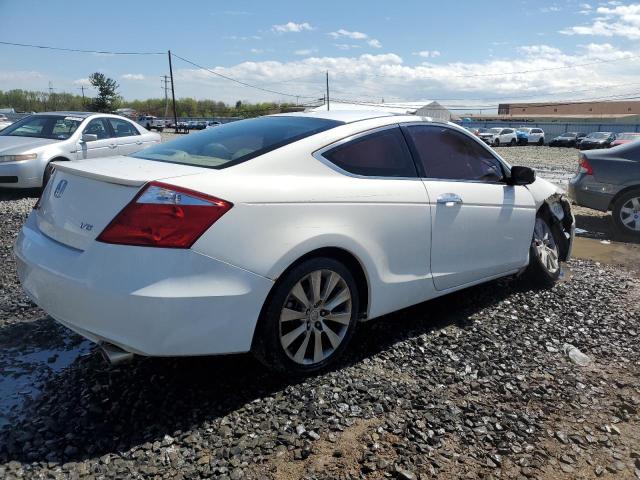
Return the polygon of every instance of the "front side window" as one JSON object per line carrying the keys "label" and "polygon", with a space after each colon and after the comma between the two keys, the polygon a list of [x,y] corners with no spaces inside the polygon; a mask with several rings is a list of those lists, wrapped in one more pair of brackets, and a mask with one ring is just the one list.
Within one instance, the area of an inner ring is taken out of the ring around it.
{"label": "front side window", "polygon": [[503,170],[499,161],[485,148],[473,139],[462,133],[447,127],[424,125],[413,125],[406,128],[427,178],[495,182],[502,182],[504,178]]}
{"label": "front side window", "polygon": [[325,158],[343,170],[358,175],[380,177],[418,177],[409,149],[399,127],[394,127],[382,130],[360,137],[336,147],[323,154]]}
{"label": "front side window", "polygon": [[139,135],[138,131],[130,122],[123,120],[115,118],[109,118],[108,120],[114,132],[116,137],[123,137]]}
{"label": "front side window", "polygon": [[282,115],[284,116],[269,116],[232,122],[175,140],[153,146],[132,155],[137,158],[198,166],[218,169],[228,167],[251,159],[304,138],[344,124],[339,121],[309,117]]}
{"label": "front side window", "polygon": [[76,130],[82,121],[82,118],[74,117],[68,117],[56,115],[32,115],[16,122],[0,132],[0,136],[13,136],[43,138],[58,140],[64,140],[69,138]]}
{"label": "front side window", "polygon": [[102,118],[97,118],[90,121],[83,131],[83,134],[90,134],[97,135],[97,139],[101,140],[110,138],[110,134],[109,127],[107,124],[106,119]]}

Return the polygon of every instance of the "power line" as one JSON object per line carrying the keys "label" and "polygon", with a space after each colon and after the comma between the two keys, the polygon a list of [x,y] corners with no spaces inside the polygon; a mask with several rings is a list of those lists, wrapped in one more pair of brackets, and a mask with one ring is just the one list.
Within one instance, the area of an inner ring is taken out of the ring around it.
{"label": "power line", "polygon": [[26,47],[50,50],[64,51],[80,53],[105,54],[112,55],[164,55],[166,52],[122,52],[108,51],[92,50],[76,49],[56,47],[40,45],[17,43],[12,42],[0,41],[0,44],[5,45],[15,46]]}
{"label": "power line", "polygon": [[287,93],[268,89],[239,80],[214,71],[200,65],[196,63],[186,59],[174,53],[172,53],[173,56],[195,67],[206,71],[214,75],[250,88],[252,88],[266,92],[289,97],[298,98],[316,98],[316,96],[307,96],[296,94]]}

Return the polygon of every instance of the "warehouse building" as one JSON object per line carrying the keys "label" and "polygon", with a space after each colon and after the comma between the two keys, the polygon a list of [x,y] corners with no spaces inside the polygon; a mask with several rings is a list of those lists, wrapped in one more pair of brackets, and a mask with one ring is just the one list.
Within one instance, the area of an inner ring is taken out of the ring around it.
{"label": "warehouse building", "polygon": [[541,121],[561,121],[565,120],[576,121],[605,121],[631,123],[637,123],[640,116],[640,101],[601,101],[599,102],[557,102],[535,103],[505,103],[499,105],[497,118],[504,120],[515,119]]}

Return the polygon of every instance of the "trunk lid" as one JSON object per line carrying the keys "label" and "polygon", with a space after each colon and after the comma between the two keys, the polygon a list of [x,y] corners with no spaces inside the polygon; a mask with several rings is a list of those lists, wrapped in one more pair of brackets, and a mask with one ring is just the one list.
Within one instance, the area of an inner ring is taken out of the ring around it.
{"label": "trunk lid", "polygon": [[144,184],[153,180],[166,180],[172,178],[203,173],[203,168],[125,157],[113,157],[86,161],[57,163],[55,171],[42,194],[35,214],[38,226],[41,232],[58,242],[76,249],[85,250],[111,221],[133,198]]}

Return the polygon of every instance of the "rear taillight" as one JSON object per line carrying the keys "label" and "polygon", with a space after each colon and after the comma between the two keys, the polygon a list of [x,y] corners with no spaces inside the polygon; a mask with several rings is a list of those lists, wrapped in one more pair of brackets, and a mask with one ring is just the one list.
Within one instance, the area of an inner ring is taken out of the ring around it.
{"label": "rear taillight", "polygon": [[593,175],[593,169],[589,162],[587,158],[584,154],[581,154],[580,157],[579,163],[580,171],[581,173],[585,173],[588,175]]}
{"label": "rear taillight", "polygon": [[111,222],[96,239],[105,243],[168,248],[190,248],[206,230],[232,207],[232,203],[207,195],[187,189],[157,182],[150,182],[141,191]]}

